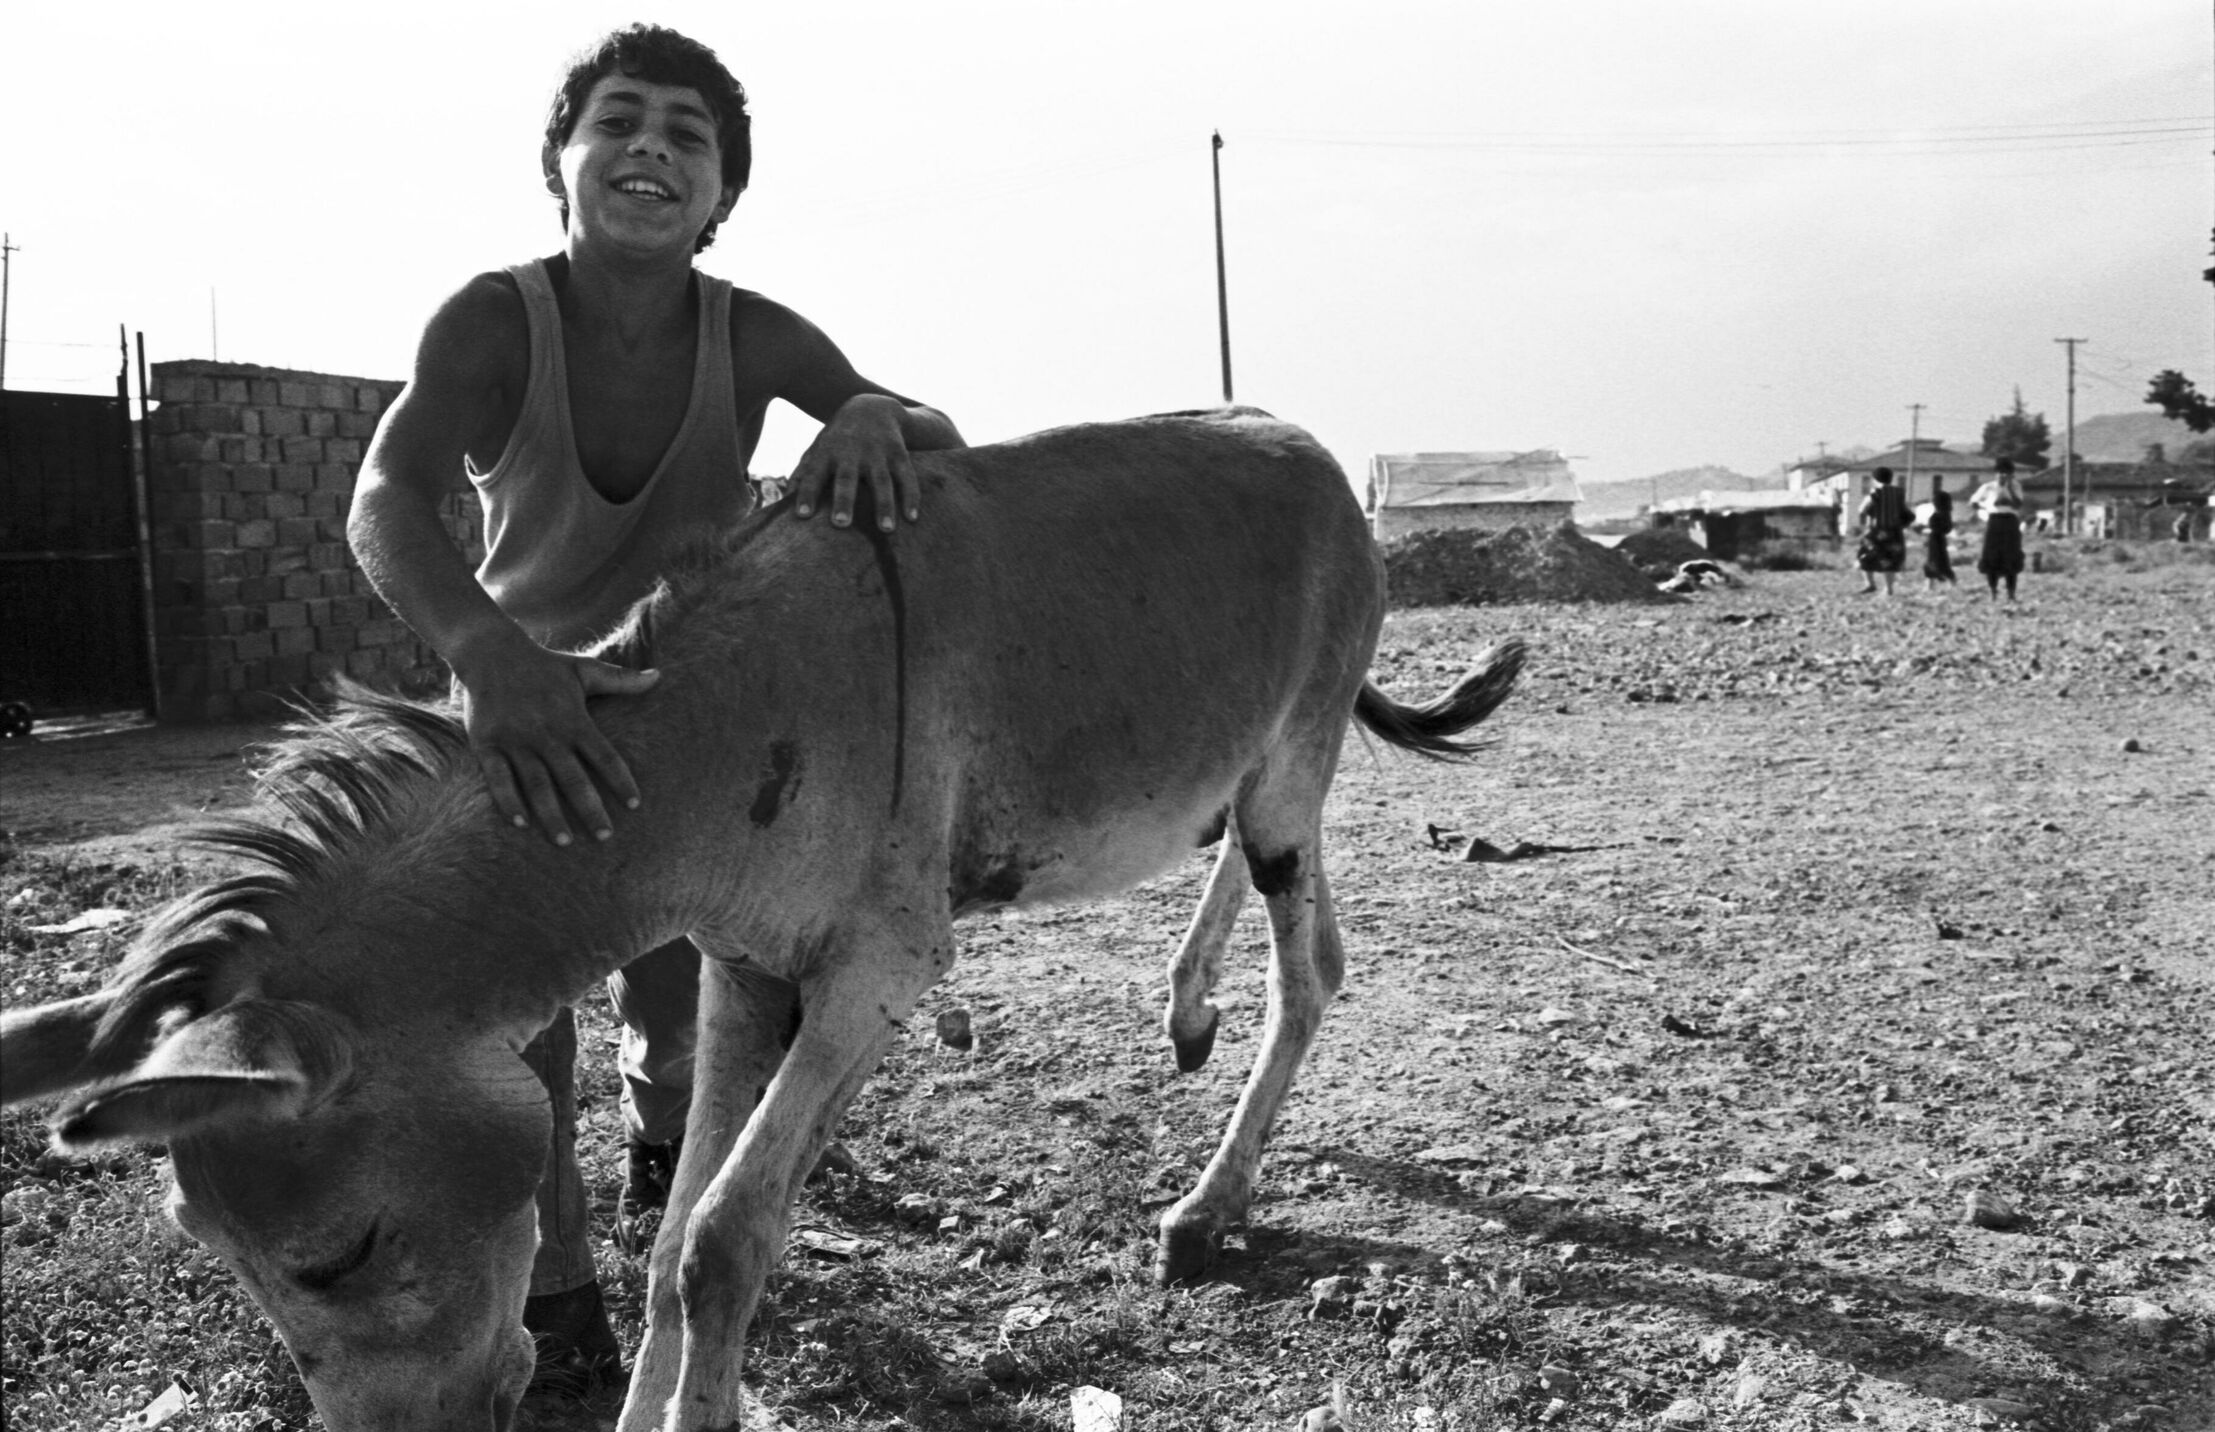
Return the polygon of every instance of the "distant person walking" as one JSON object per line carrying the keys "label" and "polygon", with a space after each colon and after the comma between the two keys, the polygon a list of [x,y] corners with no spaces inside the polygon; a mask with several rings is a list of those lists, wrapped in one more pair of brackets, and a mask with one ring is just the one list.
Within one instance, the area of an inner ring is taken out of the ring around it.
{"label": "distant person walking", "polygon": [[2016,601],[2017,580],[2023,568],[2022,527],[2025,498],[2010,459],[2001,458],[1992,479],[1973,493],[1971,500],[1984,516],[1985,528],[1977,569],[1985,578],[1992,600],[1998,599],[2003,582],[2009,602]]}
{"label": "distant person walking", "polygon": [[1952,586],[1957,580],[1950,558],[1949,539],[1954,526],[1952,498],[1940,480],[1933,493],[1932,512],[1925,526],[1925,555],[1923,569],[1927,593],[1936,591],[1942,583]]}
{"label": "distant person walking", "polygon": [[1857,514],[1862,532],[1856,562],[1864,577],[1863,595],[1876,591],[1876,577],[1881,573],[1886,596],[1893,595],[1896,578],[1904,566],[1906,548],[1905,531],[1913,519],[1904,492],[1895,485],[1892,469],[1879,465],[1872,474],[1875,485]]}

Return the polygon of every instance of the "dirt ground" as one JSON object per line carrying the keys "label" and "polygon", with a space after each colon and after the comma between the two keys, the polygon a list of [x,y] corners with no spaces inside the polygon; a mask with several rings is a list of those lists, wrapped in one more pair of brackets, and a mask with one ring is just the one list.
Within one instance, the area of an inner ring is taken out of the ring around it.
{"label": "dirt ground", "polygon": [[[1447,768],[1349,743],[1326,834],[1352,968],[1273,1140],[1260,1199],[1207,1285],[1163,1294],[1145,1287],[1146,1221],[1204,1162],[1252,1057],[1263,999],[1262,923],[1251,909],[1233,946],[1221,1042],[1205,1071],[1178,1077],[1159,1031],[1165,963],[1195,903],[1205,860],[1107,906],[1010,915],[965,927],[964,957],[849,1116],[842,1136],[860,1167],[810,1191],[795,1223],[864,1241],[861,1259],[796,1247],[760,1318],[749,1376],[786,1428],[1067,1428],[1080,1383],[1120,1395],[1127,1429],[1289,1427],[1337,1393],[1347,1428],[2215,1429],[2215,565],[2127,562],[2096,554],[2027,580],[2019,607],[1969,593],[1865,599],[1841,572],[1772,573],[1671,606],[1511,605],[1395,612],[1375,672],[1396,695],[1437,691],[1491,638],[1522,635],[1534,659],[1483,760]],[[261,731],[135,732],[0,747],[0,828],[14,832],[0,902],[61,862],[165,860],[178,819],[244,795],[236,750]],[[280,1365],[206,1426],[305,1426]],[[25,997],[67,938],[12,934],[0,984],[9,1003]],[[613,1084],[600,1072],[587,1120],[596,1193],[613,1202]],[[610,1249],[604,1265],[620,1313],[636,1316],[640,1266]],[[936,1014],[968,1010],[978,1043],[961,1054],[930,1036]],[[7,1310],[12,1398],[22,1396],[27,1318]],[[599,1407],[541,1416],[543,1427],[605,1426]],[[1516,859],[1465,860],[1472,838]]]}

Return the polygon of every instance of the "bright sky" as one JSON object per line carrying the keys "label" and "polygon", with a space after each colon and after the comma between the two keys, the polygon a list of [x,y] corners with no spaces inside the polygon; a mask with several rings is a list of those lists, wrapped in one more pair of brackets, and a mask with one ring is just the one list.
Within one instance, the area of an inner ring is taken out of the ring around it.
{"label": "bright sky", "polygon": [[[15,244],[6,382],[67,392],[106,387],[117,324],[146,332],[149,353],[401,378],[431,306],[473,272],[555,250],[560,236],[536,166],[546,100],[569,54],[613,24],[651,17],[716,47],[754,99],[754,183],[702,266],[808,314],[873,378],[947,410],[975,443],[1069,422],[1208,404],[1220,398],[1207,134],[1221,129],[1235,394],[1312,429],[1357,476],[1373,451],[1559,447],[1586,481],[1628,479],[1707,462],[1763,474],[1804,453],[1903,439],[1921,402],[1920,433],[1970,448],[2015,392],[2062,427],[2065,337],[2082,337],[2078,415],[2139,410],[2147,378],[2172,366],[2215,389],[2215,291],[2200,280],[2215,214],[2215,19],[2206,0],[1603,0],[1284,3],[1147,0],[737,5],[389,1],[268,7],[16,5],[0,23],[10,73],[1,93],[0,223]],[[813,426],[782,408],[755,470],[787,471]]]}

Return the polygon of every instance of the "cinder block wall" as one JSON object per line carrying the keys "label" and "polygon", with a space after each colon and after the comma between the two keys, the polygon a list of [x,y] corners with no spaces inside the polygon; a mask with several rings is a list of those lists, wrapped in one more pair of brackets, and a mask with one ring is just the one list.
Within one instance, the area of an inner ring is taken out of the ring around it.
{"label": "cinder block wall", "polygon": [[[165,721],[210,721],[270,714],[295,695],[314,695],[338,672],[377,687],[422,693],[443,687],[445,667],[375,595],[346,546],[345,529],[356,473],[379,418],[403,383],[191,359],[154,365],[148,443],[157,662],[161,713]],[[482,554],[479,509],[460,473],[443,509],[448,530],[474,560]]]}

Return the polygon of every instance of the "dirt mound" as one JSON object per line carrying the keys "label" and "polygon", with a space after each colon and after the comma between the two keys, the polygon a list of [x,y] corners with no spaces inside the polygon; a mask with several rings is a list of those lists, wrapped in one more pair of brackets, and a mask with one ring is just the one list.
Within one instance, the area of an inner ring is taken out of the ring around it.
{"label": "dirt mound", "polygon": [[1669,602],[1629,560],[1583,536],[1568,522],[1550,529],[1512,527],[1501,531],[1441,530],[1413,533],[1384,544],[1390,604],[1401,607],[1520,602]]}
{"label": "dirt mound", "polygon": [[1650,528],[1630,533],[1614,548],[1651,579],[1660,580],[1675,574],[1682,562],[1709,559],[1709,552],[1680,528]]}

